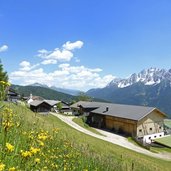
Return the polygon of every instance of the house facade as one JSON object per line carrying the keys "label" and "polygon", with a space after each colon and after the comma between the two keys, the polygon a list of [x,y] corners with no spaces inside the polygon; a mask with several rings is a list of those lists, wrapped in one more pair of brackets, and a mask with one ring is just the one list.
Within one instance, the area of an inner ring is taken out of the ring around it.
{"label": "house facade", "polygon": [[87,116],[87,123],[91,126],[99,128],[112,130],[114,132],[120,133],[122,134],[129,135],[135,138],[142,139],[144,142],[149,143],[154,139],[156,138],[163,137],[164,135],[164,120],[167,116],[162,112],[155,108],[151,107],[137,106],[129,105],[113,104],[109,103],[91,102],[83,102],[81,101],[71,106],[72,110],[76,110],[81,114]]}

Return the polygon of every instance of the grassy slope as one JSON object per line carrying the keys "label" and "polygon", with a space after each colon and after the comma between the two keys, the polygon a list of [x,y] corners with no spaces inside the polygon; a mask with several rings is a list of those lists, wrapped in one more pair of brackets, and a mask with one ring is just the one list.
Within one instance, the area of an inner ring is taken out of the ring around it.
{"label": "grassy slope", "polygon": [[22,113],[26,114],[24,116],[27,121],[31,124],[36,120],[39,120],[43,128],[50,130],[55,126],[57,126],[61,130],[60,132],[60,136],[65,138],[69,140],[75,144],[75,146],[84,148],[86,152],[92,155],[101,156],[102,156],[102,160],[109,158],[114,162],[112,163],[116,163],[116,159],[122,160],[126,162],[129,166],[133,163],[134,170],[141,170],[142,166],[146,170],[170,170],[171,166],[171,162],[162,160],[160,159],[153,158],[142,154],[137,153],[132,151],[113,144],[97,139],[77,131],[59,120],[59,119],[54,116],[50,115],[47,116],[37,115],[36,118],[34,113],[30,112],[30,110],[23,107],[14,106],[14,105],[11,107],[16,110],[17,110],[18,113]]}
{"label": "grassy slope", "polygon": [[171,128],[171,119],[166,119],[165,118],[164,123],[167,127]]}
{"label": "grassy slope", "polygon": [[155,139],[155,142],[159,142],[158,143],[166,145],[166,146],[171,148],[171,136],[168,136],[166,137]]}
{"label": "grassy slope", "polygon": [[80,126],[96,134],[101,135],[102,135],[100,132],[96,131],[96,130],[85,123],[83,121],[81,118],[74,118],[73,121]]}

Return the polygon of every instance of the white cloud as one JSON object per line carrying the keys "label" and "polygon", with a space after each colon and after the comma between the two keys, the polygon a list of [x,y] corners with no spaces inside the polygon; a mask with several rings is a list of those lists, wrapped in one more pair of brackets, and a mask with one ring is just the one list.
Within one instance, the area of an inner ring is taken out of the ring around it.
{"label": "white cloud", "polygon": [[[103,87],[107,85],[109,82],[115,78],[113,75],[109,75],[101,76],[100,72],[104,71],[100,68],[89,68],[82,65],[78,66],[73,66],[68,63],[61,63],[59,64],[57,69],[51,72],[45,72],[43,68],[37,68],[41,64],[45,65],[52,64],[56,64],[59,62],[68,62],[72,59],[74,55],[72,51],[72,50],[81,48],[83,46],[83,42],[79,41],[74,42],[72,43],[68,41],[63,45],[61,49],[57,48],[56,47],[53,51],[49,51],[45,49],[42,49],[38,51],[38,55],[36,55],[43,59],[40,63],[34,65],[27,61],[23,61],[18,65],[20,66],[18,70],[13,72],[9,75],[11,81],[17,82],[21,84],[22,83],[23,85],[30,84],[37,82],[51,86],[55,86],[59,87],[77,89],[83,90],[87,90],[91,88]],[[78,58],[74,58],[77,59],[78,61]]]}
{"label": "white cloud", "polygon": [[6,45],[4,45],[0,47],[0,52],[3,52],[8,50],[8,46]]}
{"label": "white cloud", "polygon": [[38,50],[38,55],[37,56],[42,58],[46,58],[46,57],[50,52],[45,49],[40,49],[42,50]]}
{"label": "white cloud", "polygon": [[53,59],[57,60],[61,62],[62,61],[70,61],[73,56],[73,53],[69,51],[64,49],[65,50],[60,51],[62,50],[56,49],[55,50],[44,58],[49,59]]}
{"label": "white cloud", "polygon": [[[49,85],[50,86],[54,85],[58,87],[70,88],[83,90],[87,90],[91,88],[102,87],[106,86],[109,82],[115,78],[113,75],[108,75],[102,76],[101,77],[99,73],[103,70],[99,68],[88,68],[84,66],[72,66],[68,63],[64,63],[59,65],[57,70],[55,70],[52,72],[47,73],[41,68],[33,70],[29,70],[25,69],[26,70],[20,70],[13,72],[10,74],[10,78],[12,82],[17,80],[23,83],[24,84],[30,84],[36,82]],[[30,62],[29,64],[26,60],[19,65],[23,67],[30,67]]]}
{"label": "white cloud", "polygon": [[67,41],[63,46],[64,49],[69,50],[79,49],[83,46],[83,42],[81,41],[77,41],[72,43],[69,41]]}
{"label": "white cloud", "polygon": [[[42,63],[44,64],[53,64],[59,62],[57,61],[62,62],[66,62],[70,61],[73,57],[74,55],[72,51],[72,50],[76,49],[80,49],[83,45],[83,42],[81,41],[77,41],[72,43],[68,41],[69,42],[67,42],[63,45],[61,49],[57,48],[53,49],[55,50],[49,51],[45,49],[38,50],[38,54],[37,56],[42,58],[43,59],[49,60],[44,62]],[[56,62],[53,61],[56,60]],[[76,61],[79,62],[79,60]]]}
{"label": "white cloud", "polygon": [[47,59],[49,60],[45,60],[40,63],[44,65],[52,64],[56,64],[57,62],[57,60],[51,59]]}
{"label": "white cloud", "polygon": [[33,69],[38,66],[39,66],[39,64],[31,65],[30,62],[26,61],[22,61],[19,65],[20,65],[20,70],[23,71],[29,71]]}

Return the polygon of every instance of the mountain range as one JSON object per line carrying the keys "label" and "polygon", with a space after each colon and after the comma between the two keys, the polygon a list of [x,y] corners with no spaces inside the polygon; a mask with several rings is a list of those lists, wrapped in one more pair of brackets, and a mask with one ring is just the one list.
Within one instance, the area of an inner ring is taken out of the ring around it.
{"label": "mountain range", "polygon": [[162,111],[166,113],[170,118],[171,116],[171,69],[169,70],[154,68],[148,68],[150,69],[145,69],[138,73],[139,74],[134,73],[129,77],[124,79],[118,78],[116,78],[103,88],[91,89],[90,90],[86,92],[86,94],[92,97],[100,98],[115,103],[138,105],[151,106],[159,108]]}
{"label": "mountain range", "polygon": [[77,96],[72,95],[58,91],[54,87],[54,89],[45,85],[39,84],[40,83],[36,83],[34,84],[25,86],[17,85],[12,85],[11,88],[13,89],[22,96],[25,97],[29,97],[31,93],[34,96],[40,96],[44,98],[44,99],[55,100],[66,101],[64,102],[72,103],[81,100],[87,100],[103,102],[108,102],[108,101],[101,99],[88,97],[84,94],[86,93],[81,93]]}
{"label": "mountain range", "polygon": [[56,91],[71,95],[76,96],[77,96],[82,92],[79,90],[70,89],[55,87],[57,86],[48,86],[44,84],[36,83],[28,85],[30,86],[39,87],[49,88]]}

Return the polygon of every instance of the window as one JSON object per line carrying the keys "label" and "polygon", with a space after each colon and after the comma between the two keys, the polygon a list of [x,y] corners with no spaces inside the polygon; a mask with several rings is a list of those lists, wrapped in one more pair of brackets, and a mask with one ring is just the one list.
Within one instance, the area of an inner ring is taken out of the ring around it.
{"label": "window", "polygon": [[150,128],[150,131],[152,131],[152,128]]}
{"label": "window", "polygon": [[151,137],[148,138],[151,139]]}
{"label": "window", "polygon": [[142,132],[142,129],[139,129],[139,132]]}
{"label": "window", "polygon": [[153,137],[156,138],[156,136]]}
{"label": "window", "polygon": [[161,137],[163,135],[158,135]]}
{"label": "window", "polygon": [[161,126],[159,126],[159,129],[161,129]]}

